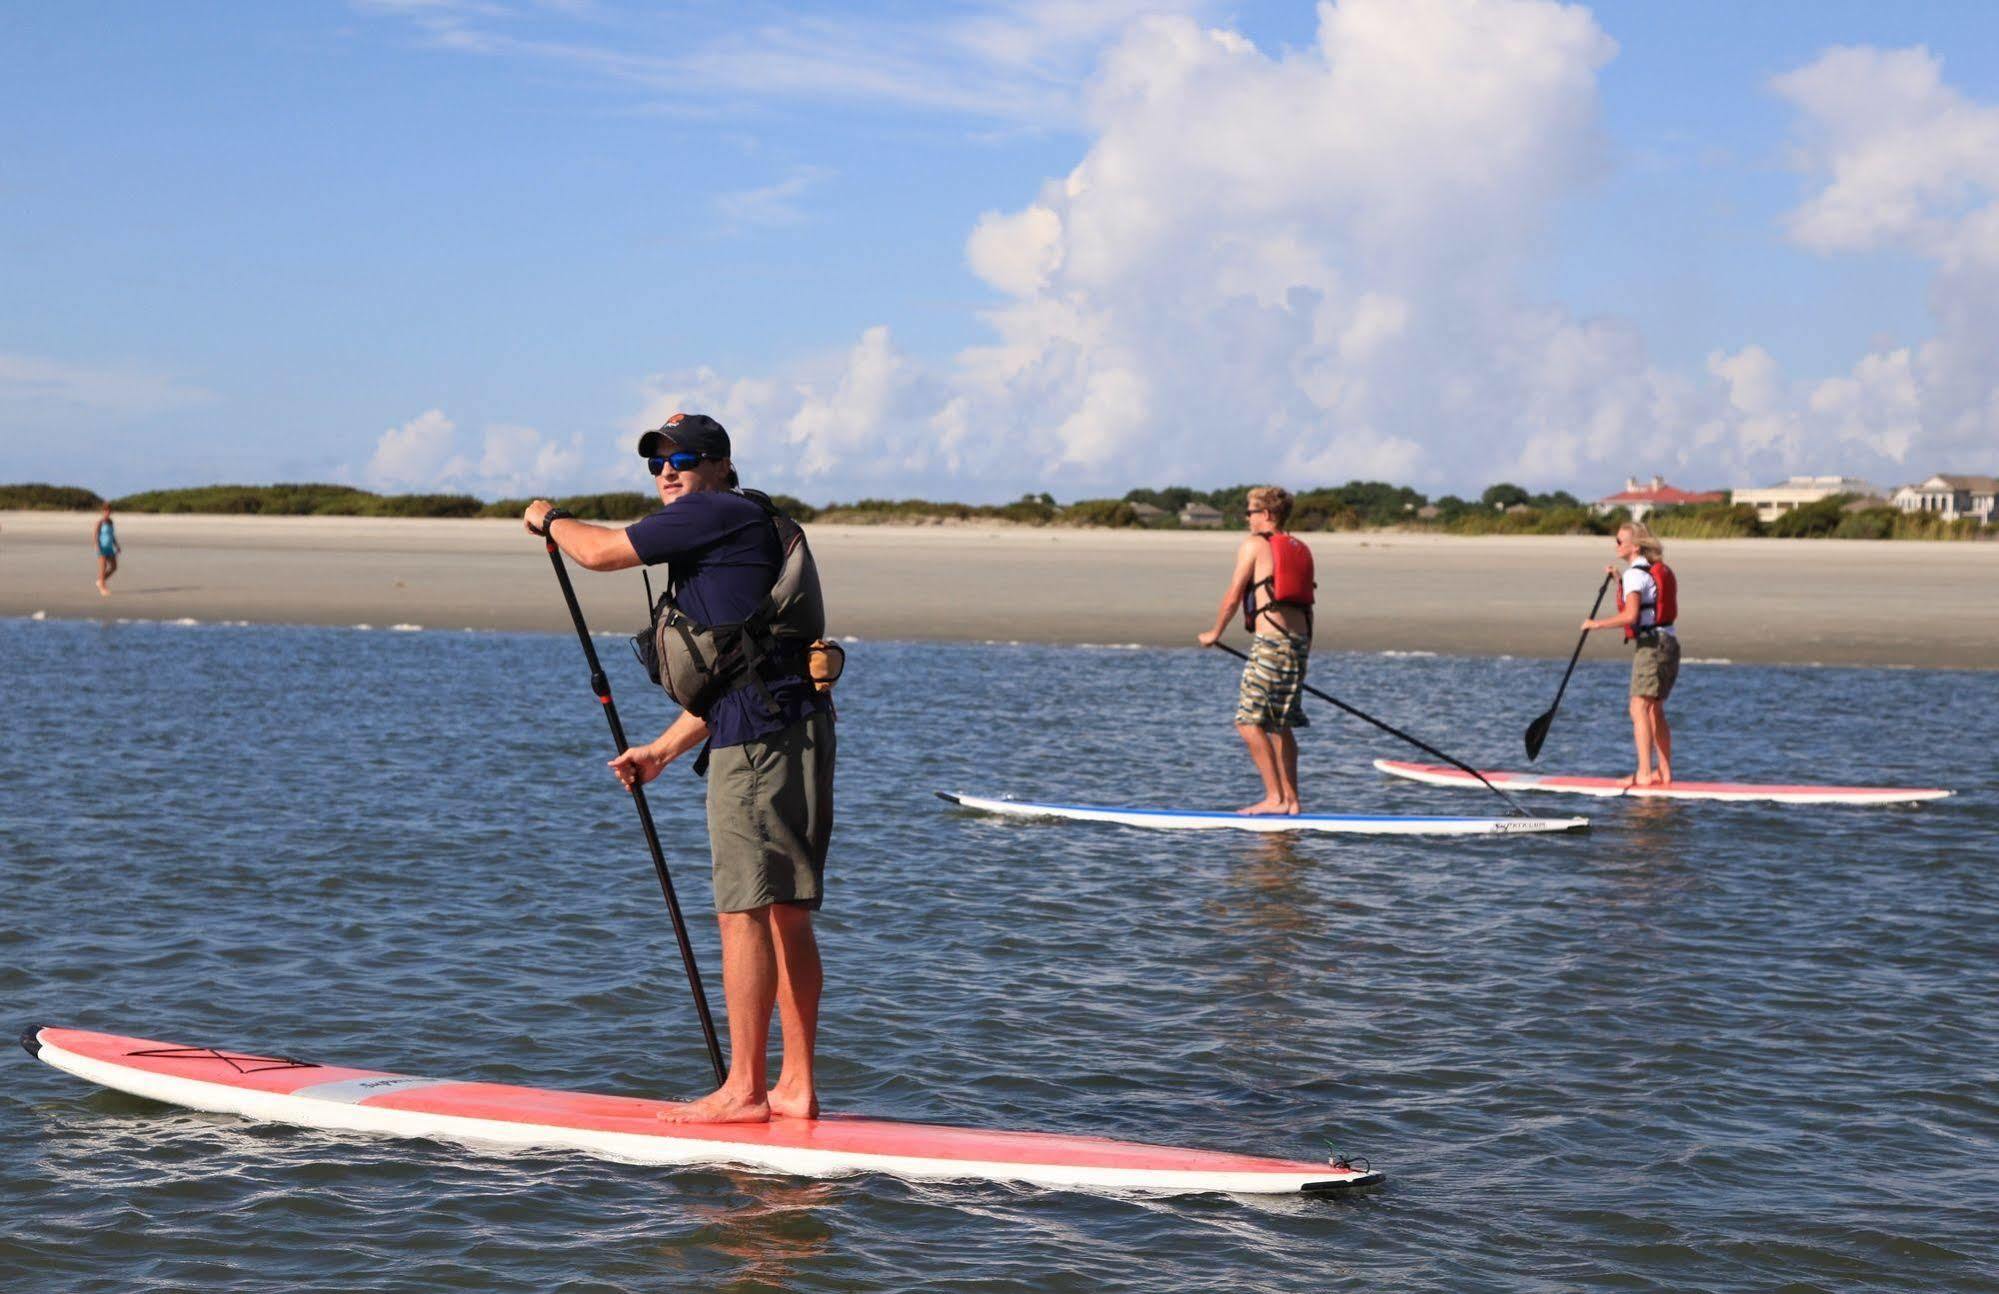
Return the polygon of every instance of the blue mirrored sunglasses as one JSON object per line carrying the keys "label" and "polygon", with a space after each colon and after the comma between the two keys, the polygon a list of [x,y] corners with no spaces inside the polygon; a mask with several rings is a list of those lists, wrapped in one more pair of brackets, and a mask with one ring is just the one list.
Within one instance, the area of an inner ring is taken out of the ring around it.
{"label": "blue mirrored sunglasses", "polygon": [[650,474],[657,477],[667,466],[671,466],[676,472],[684,472],[692,469],[703,460],[703,455],[690,451],[676,451],[663,456],[650,456],[647,461]]}

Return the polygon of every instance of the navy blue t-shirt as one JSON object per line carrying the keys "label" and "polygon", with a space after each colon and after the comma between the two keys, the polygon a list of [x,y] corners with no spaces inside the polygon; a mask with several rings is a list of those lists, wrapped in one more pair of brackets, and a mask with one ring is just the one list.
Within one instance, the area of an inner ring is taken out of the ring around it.
{"label": "navy blue t-shirt", "polygon": [[[761,506],[733,492],[705,491],[685,495],[627,528],[627,536],[646,565],[669,565],[669,587],[683,613],[706,626],[739,622],[756,610],[767,596],[782,563],[782,547]],[[791,660],[766,661],[764,683],[779,712],[772,716],[755,686],[742,687],[716,700],[707,714],[712,746],[729,747],[782,730],[820,708],[819,696],[805,677],[803,649],[793,649]]]}

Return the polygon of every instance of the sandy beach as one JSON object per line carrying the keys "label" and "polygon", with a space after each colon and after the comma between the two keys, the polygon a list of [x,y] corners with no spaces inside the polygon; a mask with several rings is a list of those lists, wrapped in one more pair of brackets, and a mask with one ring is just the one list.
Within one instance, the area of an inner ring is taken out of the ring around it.
{"label": "sandy beach", "polygon": [[[125,554],[108,599],[96,594],[91,514],[0,512],[0,615],[566,631],[569,622],[540,545],[515,522],[124,514],[116,519]],[[1222,533],[1043,530],[984,526],[820,527],[808,530],[824,574],[834,633],[868,639],[1187,645],[1213,614],[1239,535]],[[1693,660],[1990,669],[1999,663],[1999,545],[1833,541],[1723,540],[1669,542],[1668,556],[1682,577],[1681,637]],[[1461,537],[1398,533],[1310,534],[1320,570],[1319,644],[1322,649],[1566,657],[1612,548],[1602,537]],[[634,629],[644,620],[644,596],[637,571],[576,580],[594,629]],[[1593,657],[1617,654],[1616,636],[1604,634],[1587,649]]]}

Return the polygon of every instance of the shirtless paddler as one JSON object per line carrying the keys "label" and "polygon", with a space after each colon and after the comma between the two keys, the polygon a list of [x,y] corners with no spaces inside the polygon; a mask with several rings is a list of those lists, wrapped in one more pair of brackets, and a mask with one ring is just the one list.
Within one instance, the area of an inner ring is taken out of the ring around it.
{"label": "shirtless paddler", "polygon": [[1240,811],[1246,814],[1299,814],[1296,730],[1309,724],[1300,702],[1312,637],[1313,565],[1309,547],[1286,531],[1294,500],[1287,490],[1275,486],[1251,489],[1246,500],[1249,535],[1238,548],[1234,569],[1212,627],[1198,636],[1200,645],[1211,648],[1219,641],[1233,615],[1240,614],[1253,639],[1240,684],[1235,724],[1263,783],[1264,797]]}

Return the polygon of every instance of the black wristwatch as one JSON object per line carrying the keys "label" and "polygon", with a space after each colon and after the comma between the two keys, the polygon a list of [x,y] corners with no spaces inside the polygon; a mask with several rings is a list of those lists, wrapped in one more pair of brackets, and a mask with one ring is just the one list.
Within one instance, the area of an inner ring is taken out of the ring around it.
{"label": "black wristwatch", "polygon": [[541,532],[544,538],[550,538],[549,530],[555,520],[562,519],[576,519],[573,513],[561,508],[553,508],[545,514],[543,526]]}

